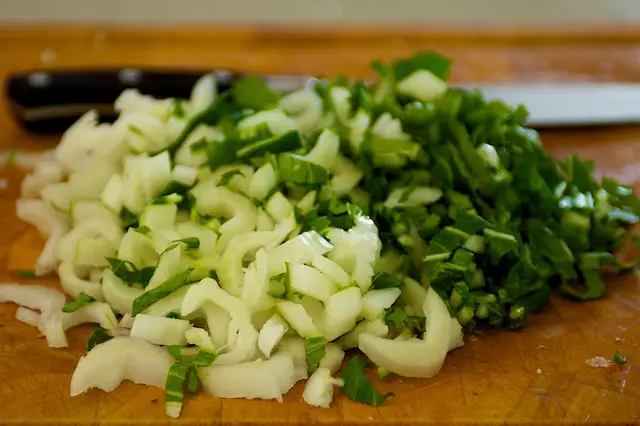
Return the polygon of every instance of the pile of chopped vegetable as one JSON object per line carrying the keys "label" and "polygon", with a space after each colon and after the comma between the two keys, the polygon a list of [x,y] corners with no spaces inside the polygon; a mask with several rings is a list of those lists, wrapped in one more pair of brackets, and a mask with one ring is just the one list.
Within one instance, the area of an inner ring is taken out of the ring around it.
{"label": "pile of chopped vegetable", "polygon": [[302,397],[311,405],[329,407],[335,386],[342,387],[346,396],[364,404],[381,405],[390,395],[379,394],[363,373],[367,361],[354,356],[336,379],[347,349],[359,348],[378,368],[381,377],[391,373],[413,377],[431,377],[438,373],[448,351],[463,344],[461,326],[470,329],[480,322],[512,329],[522,326],[528,313],[542,308],[553,288],[584,301],[603,296],[602,264],[620,272],[636,265],[619,263],[613,255],[629,225],[639,222],[640,202],[630,189],[610,179],[594,180],[592,163],[572,156],[558,163],[544,151],[535,132],[524,127],[527,110],[484,100],[480,93],[449,88],[444,81],[451,62],[431,51],[386,66],[376,63],[379,80],[374,85],[342,79],[322,80],[290,94],[278,94],[258,77],[242,77],[226,92],[217,94],[214,77],[205,75],[194,88],[190,100],[155,99],[127,89],[114,104],[121,115],[114,124],[98,124],[94,111],[85,115],[65,133],[53,157],[42,159],[24,182],[16,213],[49,237],[34,270],[38,277],[57,270],[64,291],[75,300],[66,303],[63,293],[45,287],[13,284],[0,285],[0,302],[18,303],[17,319],[38,327],[52,347],[67,347],[65,330],[81,323],[97,323],[71,381],[71,396],[95,387],[112,392],[124,379],[166,389],[166,414],[178,417],[184,398],[183,388],[196,393],[201,385],[215,397],[281,399],[298,381],[309,377]]}

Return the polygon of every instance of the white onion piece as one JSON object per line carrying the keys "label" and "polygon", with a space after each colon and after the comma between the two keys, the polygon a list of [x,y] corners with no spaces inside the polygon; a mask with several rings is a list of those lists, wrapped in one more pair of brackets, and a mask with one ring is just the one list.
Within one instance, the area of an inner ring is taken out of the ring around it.
{"label": "white onion piece", "polygon": [[114,337],[114,338],[96,346],[79,360],[71,380],[70,395],[75,396],[85,392],[91,388],[98,388],[108,392],[113,391],[124,380],[129,380],[135,383],[164,388],[166,379],[169,369],[174,362],[173,357],[163,348],[151,344],[143,340],[129,337]]}
{"label": "white onion piece", "polygon": [[38,327],[40,319],[40,314],[30,309],[22,307],[18,307],[15,317],[17,320],[34,327]]}
{"label": "white onion piece", "polygon": [[307,379],[308,376],[306,358],[306,349],[305,340],[298,336],[285,336],[279,343],[276,349],[277,353],[284,353],[291,357],[293,361],[295,370],[295,378],[296,382],[300,380]]}
{"label": "white onion piece", "polygon": [[68,344],[62,325],[62,313],[61,309],[65,302],[64,294],[56,290],[38,285],[2,284],[0,287],[0,303],[7,302],[12,302],[41,312],[37,326],[46,337],[48,346],[57,348],[62,347],[66,347]]}
{"label": "white onion piece", "polygon": [[261,328],[258,337],[258,346],[260,350],[266,358],[270,357],[273,350],[289,329],[289,326],[279,314],[275,313]]}
{"label": "white onion piece", "polygon": [[449,351],[455,349],[464,345],[463,335],[462,328],[460,324],[456,318],[451,318],[450,323],[450,340]]}
{"label": "white onion piece", "polygon": [[278,353],[266,361],[256,361],[230,365],[214,365],[198,369],[198,374],[205,389],[208,393],[221,398],[274,399],[282,402],[282,395],[288,392],[296,382],[296,375],[293,361],[291,357],[284,353]]}
{"label": "white onion piece", "polygon": [[218,356],[215,361],[216,364],[230,364],[247,361],[253,359],[257,351],[257,345],[258,333],[251,321],[251,315],[246,305],[239,299],[230,295],[220,288],[215,280],[210,278],[206,278],[198,283],[191,285],[183,300],[181,316],[186,316],[196,311],[205,303],[209,301],[214,303],[227,311],[238,330],[237,339],[231,350]]}
{"label": "white onion piece", "polygon": [[189,329],[190,325],[189,321],[180,319],[171,318],[139,314],[135,316],[130,335],[134,338],[140,338],[154,344],[167,346],[174,345],[178,345],[182,346],[186,344],[185,332]]}
{"label": "white onion piece", "polygon": [[366,333],[359,335],[359,348],[374,363],[380,367],[406,377],[433,377],[440,370],[450,346],[451,340],[451,317],[444,303],[431,287],[427,292],[427,296],[423,304],[423,311],[426,318],[426,326],[424,340],[414,338],[402,341],[386,339]]}
{"label": "white onion piece", "polygon": [[64,171],[61,165],[54,160],[44,160],[39,162],[38,162],[32,174],[26,176],[21,185],[21,196],[25,198],[37,198],[43,188],[48,185],[62,181],[64,177]]}
{"label": "white onion piece", "polygon": [[103,328],[111,330],[116,328],[118,323],[112,309],[107,303],[97,302],[93,302],[76,310],[76,311],[68,313],[63,313],[63,329],[65,330],[78,325],[86,323],[97,323]]}
{"label": "white onion piece", "polygon": [[123,314],[131,314],[132,308],[133,300],[144,293],[143,289],[127,286],[117,277],[113,273],[110,269],[105,269],[103,273],[102,282],[102,291],[106,302],[117,312]]}
{"label": "white onion piece", "polygon": [[58,274],[63,290],[75,299],[83,292],[98,301],[103,301],[104,297],[102,291],[102,287],[100,283],[86,280],[78,277],[71,261],[62,261],[58,268]]}
{"label": "white onion piece", "polygon": [[247,305],[252,312],[256,312],[267,295],[269,285],[268,266],[268,259],[264,249],[259,249],[256,254],[254,263],[246,268],[242,293],[242,299]]}
{"label": "white onion piece", "polygon": [[319,364],[319,368],[325,368],[329,370],[331,374],[334,374],[340,367],[345,357],[345,353],[337,343],[328,343],[325,349],[325,355],[321,360]]}
{"label": "white onion piece", "polygon": [[53,271],[58,265],[58,260],[55,255],[55,250],[63,236],[69,231],[69,225],[66,220],[65,216],[55,210],[45,202],[41,200],[29,199],[20,199],[16,201],[16,211],[18,218],[37,227],[41,234],[49,237],[36,263],[35,270],[36,275],[41,276]]}
{"label": "white onion piece", "polygon": [[188,344],[195,345],[207,349],[214,350],[216,349],[207,331],[201,328],[193,327],[189,327],[185,332],[185,338]]}
{"label": "white onion piece", "polygon": [[303,398],[306,403],[312,406],[328,408],[333,400],[334,386],[344,386],[344,381],[341,379],[336,379],[332,377],[329,369],[321,367],[319,367],[311,376],[305,385],[303,393]]}
{"label": "white onion piece", "polygon": [[122,328],[131,329],[133,325],[134,319],[134,318],[131,314],[127,313],[125,313],[122,317],[118,325],[118,327]]}

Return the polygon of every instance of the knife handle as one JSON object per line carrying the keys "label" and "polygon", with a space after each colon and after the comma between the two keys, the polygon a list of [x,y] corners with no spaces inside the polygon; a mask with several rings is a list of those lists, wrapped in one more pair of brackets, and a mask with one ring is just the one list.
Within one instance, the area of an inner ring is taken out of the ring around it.
{"label": "knife handle", "polygon": [[[134,88],[145,94],[160,98],[174,97],[179,98],[189,98],[192,88],[201,75],[211,71],[193,70],[177,70],[118,68],[114,69],[78,70],[70,69],[38,70],[11,75],[6,82],[5,89],[12,112],[16,119],[30,131],[40,132],[63,131],[88,109],[97,108],[101,113],[101,120],[110,121],[116,118],[113,109],[113,103],[124,89]],[[224,91],[236,75],[226,71],[215,71],[219,91]]]}

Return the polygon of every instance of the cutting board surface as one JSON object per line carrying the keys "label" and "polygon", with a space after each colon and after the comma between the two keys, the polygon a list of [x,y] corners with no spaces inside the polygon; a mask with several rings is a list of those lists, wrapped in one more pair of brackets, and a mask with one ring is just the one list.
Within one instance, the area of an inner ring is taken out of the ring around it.
{"label": "cutting board surface", "polygon": [[[486,329],[465,336],[465,346],[450,353],[440,374],[430,380],[396,378],[377,384],[382,392],[393,391],[397,396],[379,409],[359,405],[337,394],[331,409],[310,408],[301,399],[301,383],[285,396],[283,405],[270,401],[222,400],[205,395],[188,396],[182,415],[177,421],[165,418],[162,390],[126,383],[110,394],[95,390],[72,399],[68,392],[71,373],[84,350],[90,326],[70,330],[68,349],[50,349],[35,329],[14,320],[16,305],[0,305],[0,424],[174,424],[300,424],[529,423],[613,423],[636,424],[640,421],[640,283],[634,273],[609,279],[606,298],[584,304],[558,297],[542,313],[530,316],[525,328],[516,332]],[[454,58],[453,81],[584,81],[601,80],[640,81],[640,63],[636,57],[640,44],[640,29],[558,30],[483,30],[483,36],[473,31],[442,30],[416,31],[403,29],[375,30],[275,30],[248,27],[222,30],[206,29],[133,30],[101,28],[56,28],[0,29],[0,79],[15,71],[42,66],[41,58],[53,66],[112,65],[176,65],[192,67],[224,67],[247,71],[360,76],[371,76],[368,65],[373,58],[393,59],[423,48],[434,48]],[[608,173],[628,184],[640,183],[640,126],[543,132],[543,144],[558,157],[574,153],[596,160],[598,171]],[[15,218],[14,204],[24,172],[14,167],[0,167],[0,180],[7,179],[8,187],[0,190],[0,282],[36,282],[17,278],[16,269],[31,269],[44,243],[35,230]],[[29,136],[11,123],[5,102],[0,100],[0,155],[11,149],[36,150],[53,146],[55,139]],[[630,360],[623,367],[591,368],[584,361],[598,355],[610,358],[618,347]],[[36,281],[58,286],[55,276]]]}

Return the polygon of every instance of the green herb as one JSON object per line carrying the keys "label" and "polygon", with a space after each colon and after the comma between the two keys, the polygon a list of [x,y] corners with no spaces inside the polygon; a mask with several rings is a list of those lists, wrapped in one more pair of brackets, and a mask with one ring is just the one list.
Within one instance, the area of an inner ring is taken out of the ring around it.
{"label": "green herb", "polygon": [[189,369],[188,380],[187,388],[190,393],[197,393],[199,388],[199,380],[198,378],[196,369],[192,367],[192,368]]}
{"label": "green herb", "polygon": [[412,73],[419,70],[426,70],[443,80],[447,78],[451,64],[451,60],[442,56],[435,52],[431,51],[427,51],[423,52],[419,52],[410,58],[396,61],[393,65],[393,73],[396,80],[400,80]]}
{"label": "green herb", "polygon": [[186,112],[184,108],[184,100],[176,99],[172,99],[172,115],[179,118],[183,118],[186,116]]}
{"label": "green herb", "polygon": [[277,167],[279,179],[283,182],[287,182],[312,187],[316,187],[328,181],[329,177],[329,173],[326,169],[295,154],[286,153],[278,155],[278,167]]}
{"label": "green herb", "polygon": [[125,207],[123,207],[121,215],[122,215],[122,221],[123,227],[125,230],[132,227],[134,228],[138,226],[139,220],[138,216],[136,215]]}
{"label": "green herb", "polygon": [[236,157],[239,159],[246,159],[266,154],[267,153],[275,154],[280,153],[284,153],[297,150],[303,146],[301,137],[298,131],[292,130],[282,134],[259,140],[250,144],[244,146],[237,151]]}
{"label": "green herb", "polygon": [[109,257],[105,259],[107,260],[114,275],[128,285],[139,284],[144,288],[147,286],[155,271],[155,267],[146,267],[139,269],[131,262]]}
{"label": "green herb", "polygon": [[186,245],[186,250],[195,250],[199,248],[200,246],[200,240],[196,237],[188,237],[182,239],[171,241],[174,243],[181,243]]}
{"label": "green herb", "polygon": [[212,103],[194,116],[187,122],[179,136],[166,148],[172,156],[176,153],[191,133],[201,124],[207,124],[211,125],[216,123],[223,117],[239,110],[239,106],[232,104],[230,91],[227,91],[216,97]]}
{"label": "green herb", "polygon": [[176,193],[171,194],[159,196],[155,198],[151,201],[151,204],[155,205],[178,204],[183,201],[183,196]]}
{"label": "green herb", "polygon": [[228,184],[234,176],[238,175],[243,176],[244,176],[242,172],[238,169],[234,169],[224,173],[221,177],[220,181],[218,182],[217,186],[224,186]]}
{"label": "green herb", "polygon": [[175,312],[170,312],[165,315],[166,318],[175,319],[181,319],[181,317],[179,313]]}
{"label": "green herb", "polygon": [[171,366],[168,372],[165,387],[165,405],[168,416],[177,417],[181,410],[184,398],[184,385],[189,369],[188,365],[186,365],[180,362],[177,362]]}
{"label": "green herb", "polygon": [[189,275],[193,269],[188,267],[187,269],[177,274],[158,286],[146,292],[134,299],[132,307],[132,315],[137,315],[161,299],[167,296],[179,288],[187,284]]}
{"label": "green herb", "polygon": [[90,334],[88,338],[87,347],[87,351],[91,351],[96,345],[103,343],[113,338],[113,337],[106,329],[102,328],[95,328]]}
{"label": "green herb", "polygon": [[128,128],[130,132],[142,137],[144,137],[145,136],[143,131],[137,127],[132,125],[128,125]]}
{"label": "green herb", "polygon": [[344,385],[343,389],[346,396],[355,401],[364,404],[376,407],[383,405],[388,398],[394,396],[393,391],[382,395],[375,389],[372,383],[365,375],[364,370],[367,364],[362,358],[356,356],[351,359],[343,370],[341,377],[344,381]]}
{"label": "green herb", "polygon": [[404,280],[402,276],[385,272],[380,272],[373,277],[372,284],[373,289],[382,289],[395,287],[403,289],[404,284]]}
{"label": "green herb", "polygon": [[397,330],[408,329],[415,335],[422,336],[424,333],[426,322],[426,318],[421,316],[413,315],[408,315],[403,309],[393,307],[385,310],[385,323],[392,328]]}
{"label": "green herb", "polygon": [[306,339],[306,357],[308,372],[315,372],[320,362],[324,356],[327,343],[327,339],[324,337],[314,337]]}
{"label": "green herb", "polygon": [[[192,143],[189,147],[191,153],[197,153],[205,150],[211,143],[206,140],[205,138],[201,139],[196,142]],[[211,142],[214,143],[216,142]]]}
{"label": "green herb", "polygon": [[384,380],[392,374],[393,374],[393,372],[389,370],[387,370],[379,366],[377,370],[379,378],[382,380]]}
{"label": "green herb", "polygon": [[277,103],[281,96],[269,88],[265,80],[256,76],[249,76],[238,79],[233,85],[233,96],[236,104],[244,108],[259,110],[266,108]]}
{"label": "green herb", "polygon": [[37,278],[37,276],[35,272],[30,270],[24,270],[20,269],[16,271],[16,273],[19,278],[26,279],[33,279]]}
{"label": "green herb", "polygon": [[619,349],[617,349],[613,356],[613,360],[616,364],[621,365],[625,364],[627,361],[627,357],[622,355]]}
{"label": "green herb", "polygon": [[95,301],[93,297],[81,292],[78,296],[75,301],[65,303],[62,308],[62,311],[68,313],[74,312],[83,307]]}

